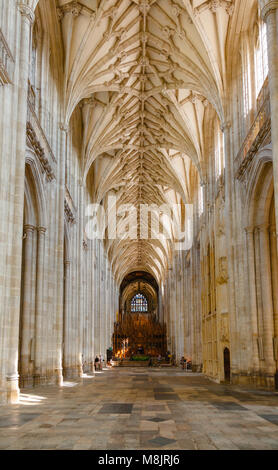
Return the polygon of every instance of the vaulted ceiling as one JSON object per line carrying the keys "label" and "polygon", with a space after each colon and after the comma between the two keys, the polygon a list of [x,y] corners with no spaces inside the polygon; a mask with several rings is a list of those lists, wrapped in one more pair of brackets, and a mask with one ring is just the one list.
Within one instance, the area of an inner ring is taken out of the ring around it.
{"label": "vaulted ceiling", "polygon": [[[230,25],[238,0],[87,0],[78,1],[57,0],[57,14],[62,33],[64,54],[64,91],[65,115],[68,122],[77,107],[81,112],[83,127],[82,168],[84,180],[89,183],[93,200],[108,208],[108,196],[114,195],[117,210],[122,204],[132,204],[136,209],[142,204],[181,204],[177,217],[180,221],[186,217],[186,208],[182,205],[192,202],[191,181],[193,177],[203,180],[205,128],[214,109],[220,120],[224,119],[223,99],[226,85],[226,58],[225,47]],[[124,236],[120,239],[106,239],[105,243],[114,273],[119,282],[131,271],[140,270],[148,271],[160,282],[164,277],[171,262],[175,232],[174,225],[160,220],[160,224],[169,235],[168,240],[158,234],[156,239],[148,240],[139,238],[131,240]],[[121,220],[122,227],[127,221],[124,215]]]}

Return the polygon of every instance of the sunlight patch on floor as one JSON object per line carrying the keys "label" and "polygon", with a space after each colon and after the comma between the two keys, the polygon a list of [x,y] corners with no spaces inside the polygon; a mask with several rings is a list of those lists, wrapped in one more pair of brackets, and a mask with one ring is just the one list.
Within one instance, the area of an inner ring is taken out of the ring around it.
{"label": "sunlight patch on floor", "polygon": [[63,381],[63,383],[62,387],[67,387],[69,388],[74,387],[78,385],[78,383],[76,382]]}
{"label": "sunlight patch on floor", "polygon": [[20,393],[19,402],[19,404],[28,405],[36,405],[47,399],[46,397],[22,393]]}

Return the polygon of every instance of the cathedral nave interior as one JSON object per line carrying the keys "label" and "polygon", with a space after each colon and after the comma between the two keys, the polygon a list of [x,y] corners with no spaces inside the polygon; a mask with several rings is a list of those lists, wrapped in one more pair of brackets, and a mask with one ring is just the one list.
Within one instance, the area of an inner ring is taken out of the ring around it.
{"label": "cathedral nave interior", "polygon": [[[187,358],[192,373],[219,384],[267,390],[274,393],[278,388],[278,269],[277,244],[278,178],[278,1],[265,0],[0,0],[0,146],[1,150],[0,227],[0,400],[3,405],[18,403],[22,391],[52,386],[60,388],[69,380],[81,379],[86,374],[95,375],[95,356],[123,362],[139,355],[155,359],[169,357],[178,367],[182,358]],[[177,226],[190,234],[190,242],[182,246]]]}

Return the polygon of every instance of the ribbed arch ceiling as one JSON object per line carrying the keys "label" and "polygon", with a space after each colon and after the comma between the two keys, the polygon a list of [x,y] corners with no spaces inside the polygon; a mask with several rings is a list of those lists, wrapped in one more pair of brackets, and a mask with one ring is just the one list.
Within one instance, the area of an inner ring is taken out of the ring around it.
{"label": "ribbed arch ceiling", "polygon": [[[90,175],[92,199],[107,208],[109,194],[115,196],[117,208],[124,204],[131,204],[138,209],[141,204],[155,204],[159,206],[169,203],[181,204],[177,218],[181,222],[186,215],[183,205],[191,202],[191,176],[198,173],[201,180],[204,157],[204,122],[209,109],[213,106],[221,121],[224,121],[223,100],[226,79],[225,46],[227,33],[234,6],[234,0],[87,0],[77,1],[59,0],[57,10],[63,38],[65,58],[64,68],[65,78],[64,92],[66,121],[70,120],[72,114],[79,106],[83,123],[82,165],[84,180]],[[161,237],[153,240],[106,239],[105,244],[116,278],[120,282],[127,273],[133,270],[146,270],[160,282],[171,263],[175,233],[174,225],[160,220],[160,224],[171,237],[167,241]],[[128,222],[127,218],[121,218],[122,225]]]}

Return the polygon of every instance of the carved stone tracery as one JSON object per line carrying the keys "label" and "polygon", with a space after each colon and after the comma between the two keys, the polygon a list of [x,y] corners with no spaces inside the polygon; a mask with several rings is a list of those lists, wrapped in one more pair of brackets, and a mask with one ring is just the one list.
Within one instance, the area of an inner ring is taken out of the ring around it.
{"label": "carved stone tracery", "polygon": [[0,86],[3,85],[11,84],[12,83],[14,64],[14,59],[7,42],[1,29],[0,30]]}
{"label": "carved stone tracery", "polygon": [[33,150],[37,157],[41,165],[43,171],[46,175],[48,181],[52,181],[55,177],[55,175],[51,165],[48,158],[46,156],[45,151],[41,145],[32,126],[30,122],[27,122],[27,131],[26,129],[27,137],[27,146]]}

